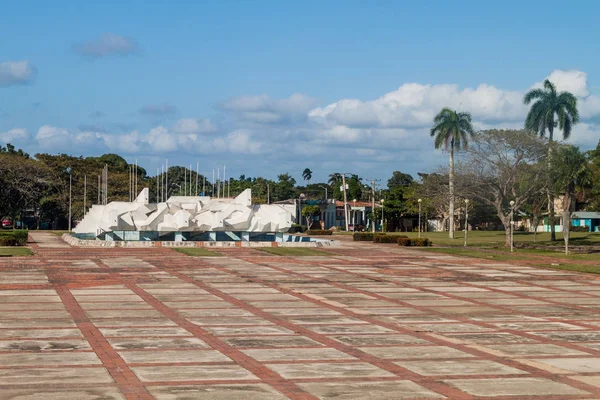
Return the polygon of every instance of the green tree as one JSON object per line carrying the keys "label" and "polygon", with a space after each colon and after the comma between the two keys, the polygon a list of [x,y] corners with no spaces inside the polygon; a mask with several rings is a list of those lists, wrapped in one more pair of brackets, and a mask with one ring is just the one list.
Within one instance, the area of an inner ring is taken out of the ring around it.
{"label": "green tree", "polygon": [[[557,126],[563,132],[563,139],[569,138],[572,128],[579,120],[576,97],[572,94],[565,91],[558,93],[554,84],[547,79],[543,82],[543,89],[533,89],[525,94],[523,101],[527,105],[533,102],[525,121],[525,128],[538,134],[543,137],[547,136],[549,141],[547,163],[548,172],[550,172],[552,161],[552,153],[554,138],[554,130]],[[552,181],[552,175],[548,173],[548,204],[549,218],[551,230],[551,240],[555,242],[556,238],[554,219],[555,214],[554,207],[554,195]]]}
{"label": "green tree", "polygon": [[305,181],[307,181],[307,185],[309,185],[312,178],[312,172],[309,168],[305,168],[303,171],[302,176]]}
{"label": "green tree", "polygon": [[474,132],[472,125],[472,119],[470,114],[465,112],[459,112],[444,107],[434,119],[434,125],[429,133],[434,139],[434,144],[436,149],[443,148],[449,152],[449,214],[450,212],[449,236],[452,240],[454,236],[454,151],[468,146],[468,141]]}
{"label": "green tree", "polygon": [[302,214],[306,219],[308,229],[311,229],[314,219],[315,216],[320,214],[320,207],[317,205],[308,205],[302,208]]}
{"label": "green tree", "polygon": [[570,226],[571,212],[575,210],[575,191],[578,186],[588,185],[591,180],[591,172],[588,166],[589,162],[583,153],[577,147],[569,145],[564,145],[557,148],[554,156],[553,171],[554,192],[560,191],[564,193],[563,202],[563,227],[565,247],[565,254],[569,253]]}
{"label": "green tree", "polygon": [[295,198],[296,196],[295,188],[296,181],[292,176],[287,173],[278,175],[278,182],[274,185],[273,192],[273,197],[274,201],[280,201]]}
{"label": "green tree", "polygon": [[479,132],[473,136],[469,147],[463,160],[458,166],[457,181],[459,192],[471,200],[487,204],[495,209],[498,218],[505,227],[505,245],[510,248],[510,219],[511,209],[510,202],[514,200],[514,211],[517,212],[539,192],[546,189],[544,175],[546,170],[543,166],[543,161],[545,157],[546,144],[544,139],[528,134],[521,130],[490,130]]}
{"label": "green tree", "polygon": [[391,188],[395,186],[407,186],[413,183],[414,179],[413,178],[410,174],[403,173],[399,171],[394,171],[391,178],[388,180],[387,184],[388,188]]}

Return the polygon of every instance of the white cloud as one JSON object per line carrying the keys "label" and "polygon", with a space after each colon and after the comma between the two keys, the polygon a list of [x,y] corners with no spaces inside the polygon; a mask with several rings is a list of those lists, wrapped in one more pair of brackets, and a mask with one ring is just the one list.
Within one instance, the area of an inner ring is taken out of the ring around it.
{"label": "white cloud", "polygon": [[[311,97],[297,94],[283,99],[275,99],[265,95],[236,97],[222,104],[218,128],[210,119],[182,118],[170,125],[155,125],[152,129],[119,134],[100,132],[92,126],[76,131],[46,126],[40,128],[37,138],[41,146],[52,146],[51,150],[77,152],[82,148],[98,153],[106,150],[127,155],[143,155],[162,156],[177,154],[177,162],[188,163],[199,156],[208,162],[227,163],[239,163],[244,173],[274,177],[274,170],[300,173],[307,165],[314,170],[316,180],[338,169],[358,173],[362,176],[387,178],[391,171],[398,170],[414,174],[418,171],[428,172],[447,162],[447,154],[434,149],[429,132],[434,116],[445,106],[472,112],[475,129],[522,128],[528,108],[522,101],[526,88],[520,91],[506,90],[487,84],[464,88],[451,84],[426,85],[417,83],[406,83],[374,100],[343,99],[317,107]],[[582,146],[583,150],[595,147],[600,137],[600,126],[597,119],[600,115],[600,99],[588,89],[586,74],[578,71],[554,71],[548,76],[557,82],[558,90],[570,90],[577,94],[582,122],[575,126],[569,142]],[[176,112],[173,105],[146,106],[147,114],[162,116]]]}
{"label": "white cloud", "polygon": [[93,40],[76,44],[73,47],[75,52],[81,56],[93,59],[114,55],[123,56],[135,53],[139,50],[137,43],[133,39],[111,33],[106,33]]}
{"label": "white cloud", "polygon": [[569,142],[576,145],[580,146],[585,149],[595,148],[598,145],[600,137],[600,125],[587,123],[579,123],[573,127],[573,128]]}
{"label": "white cloud", "polygon": [[[589,94],[589,88],[587,82],[587,74],[584,72],[576,70],[554,70],[546,79],[550,80],[556,87],[558,91],[567,91],[578,97],[587,97]],[[533,87],[539,88],[543,87],[543,81],[535,84]]]}
{"label": "white cloud", "polygon": [[185,118],[177,121],[173,127],[173,131],[177,133],[188,134],[211,133],[216,131],[216,127],[210,120],[206,119],[201,119]]}
{"label": "white cloud", "polygon": [[7,143],[12,143],[10,144],[26,141],[30,138],[29,132],[23,128],[14,128],[6,132],[0,133],[0,142]]}
{"label": "white cloud", "polygon": [[256,123],[269,124],[288,122],[298,120],[305,120],[307,117],[307,112],[316,105],[316,99],[305,95],[296,93],[285,99],[273,99],[266,95],[254,96],[243,96],[232,98],[221,105],[221,109],[232,112],[240,119]]}
{"label": "white cloud", "polygon": [[408,83],[402,85],[395,91],[386,94],[378,99],[364,102],[356,99],[344,99],[324,107],[311,110],[308,115],[316,121],[328,125],[342,125],[350,127],[378,127],[385,128],[402,127],[406,128],[427,126],[431,125],[434,116],[444,107],[448,107],[468,111],[476,118],[484,120],[519,119],[525,114],[526,109],[522,102],[522,93],[514,91],[504,91],[490,85],[482,84],[475,88],[459,89],[458,85],[449,84],[425,85],[414,83]]}
{"label": "white cloud", "polygon": [[0,87],[4,87],[13,85],[26,84],[31,82],[35,74],[35,69],[28,60],[24,60],[22,61],[9,61],[0,63]]}

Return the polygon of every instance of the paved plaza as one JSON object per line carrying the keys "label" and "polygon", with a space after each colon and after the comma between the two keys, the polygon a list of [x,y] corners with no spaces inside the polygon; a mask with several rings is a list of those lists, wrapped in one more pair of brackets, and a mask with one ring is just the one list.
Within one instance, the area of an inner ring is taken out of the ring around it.
{"label": "paved plaza", "polygon": [[107,400],[112,399],[427,399],[600,399],[600,280],[596,276],[438,255],[387,245],[348,243],[341,247],[325,249],[329,257],[280,257],[245,248],[221,249],[222,257],[189,257],[167,249],[71,248],[54,236],[34,234],[36,257],[0,259],[0,400],[53,399]]}

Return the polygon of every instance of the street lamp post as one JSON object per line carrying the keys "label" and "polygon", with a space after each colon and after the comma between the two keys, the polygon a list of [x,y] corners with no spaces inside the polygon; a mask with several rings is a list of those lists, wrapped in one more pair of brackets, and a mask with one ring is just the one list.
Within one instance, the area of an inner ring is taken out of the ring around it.
{"label": "street lamp post", "polygon": [[419,198],[418,201],[418,238],[421,238],[421,209],[422,199]]}
{"label": "street lamp post", "polygon": [[354,199],[353,200],[353,206],[352,215],[353,231],[356,231],[356,201],[358,200]]}
{"label": "street lamp post", "polygon": [[69,208],[68,225],[68,229],[70,233],[72,229],[72,178],[71,169],[69,166],[67,169],[67,173],[69,173]]}
{"label": "street lamp post", "polygon": [[512,199],[510,202],[511,211],[510,214],[510,251],[513,252],[514,250],[514,207],[515,203]]}
{"label": "street lamp post", "polygon": [[298,215],[299,224],[300,226],[302,225],[301,204],[302,199],[305,198],[305,194],[303,193],[302,192],[299,196],[299,200]]}
{"label": "street lamp post", "polygon": [[325,190],[325,199],[327,202],[328,198],[328,191],[327,187],[319,185],[319,186],[317,187],[322,188]]}
{"label": "street lamp post", "polygon": [[381,199],[382,212],[381,225],[381,231],[384,232],[384,199]]}
{"label": "street lamp post", "polygon": [[465,225],[464,244],[465,248],[467,246],[467,242],[468,224],[468,209],[469,199],[465,199]]}

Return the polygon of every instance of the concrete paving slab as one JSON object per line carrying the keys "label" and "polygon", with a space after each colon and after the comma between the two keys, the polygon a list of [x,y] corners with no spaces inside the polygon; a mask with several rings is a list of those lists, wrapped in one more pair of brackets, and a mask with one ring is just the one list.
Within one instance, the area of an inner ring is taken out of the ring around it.
{"label": "concrete paving slab", "polygon": [[109,384],[114,382],[104,367],[80,368],[75,368],[39,368],[17,369],[0,369],[0,385],[30,385],[34,382],[36,385],[55,384],[59,382],[66,384],[76,384],[80,385],[87,384]]}
{"label": "concrete paving slab", "polygon": [[141,349],[177,349],[188,348],[192,349],[203,348],[210,348],[203,340],[194,337],[184,338],[172,338],[164,337],[162,338],[109,338],[107,339],[113,348],[120,350]]}
{"label": "concrete paving slab", "polygon": [[171,365],[159,368],[153,367],[132,367],[132,369],[141,381],[146,382],[164,382],[168,381],[172,382],[185,381],[238,380],[257,380],[258,378],[247,370],[237,365]]}
{"label": "concrete paving slab", "polygon": [[424,400],[429,399],[444,399],[446,397],[425,388],[411,381],[404,380],[400,381],[372,382],[352,382],[300,383],[299,386],[320,399],[327,400],[353,400],[357,399],[372,400],[391,400],[414,399]]}
{"label": "concrete paving slab", "polygon": [[147,351],[119,351],[120,356],[129,364],[144,363],[198,363],[221,362],[232,362],[230,358],[215,350],[196,350],[186,349],[184,350],[165,350],[157,351],[153,350]]}
{"label": "concrete paving slab", "polygon": [[353,362],[351,363],[314,363],[292,364],[269,364],[268,367],[282,376],[287,379],[316,378],[355,378],[389,377],[394,376],[394,374],[367,363]]}
{"label": "concrete paving slab", "polygon": [[284,348],[280,349],[254,349],[242,350],[243,353],[261,362],[280,361],[306,361],[315,360],[319,361],[334,360],[356,360],[356,358],[345,353],[331,348]]}
{"label": "concrete paving slab", "polygon": [[420,361],[403,361],[395,362],[395,364],[425,376],[441,376],[464,375],[504,375],[527,374],[527,372],[491,361],[485,360],[464,360],[456,361],[452,360],[432,361]]}
{"label": "concrete paving slab", "polygon": [[26,366],[44,366],[77,365],[88,365],[101,364],[101,362],[95,353],[91,352],[53,353],[48,352],[44,353],[21,353],[0,353],[0,365],[3,366],[21,367]]}
{"label": "concrete paving slab", "polygon": [[36,389],[9,389],[1,391],[3,400],[63,400],[67,399],[88,400],[125,400],[125,396],[121,394],[119,390],[115,388],[109,388],[105,387],[99,388],[91,388],[81,389],[77,388],[69,389],[57,389],[49,387],[40,387]]}
{"label": "concrete paving slab", "polygon": [[383,359],[415,359],[419,360],[436,359],[472,358],[475,357],[470,354],[445,346],[397,346],[389,347],[360,347],[359,349],[365,352]]}
{"label": "concrete paving slab", "polygon": [[180,386],[154,386],[149,388],[150,393],[158,400],[185,400],[208,399],[213,399],[234,400],[238,399],[251,400],[263,400],[267,399],[282,400],[288,398],[275,390],[266,384],[233,384],[229,385],[223,384],[221,385],[198,385],[194,386],[190,385]]}
{"label": "concrete paving slab", "polygon": [[444,380],[444,382],[474,396],[498,397],[505,396],[538,396],[542,398],[550,396],[584,395],[588,393],[579,389],[574,388],[568,385],[541,378],[525,377],[527,378],[482,379],[466,379]]}
{"label": "concrete paving slab", "polygon": [[553,358],[535,359],[534,361],[544,365],[548,365],[563,370],[579,373],[596,373],[600,372],[600,358],[596,358],[592,357],[588,358],[569,358],[563,357],[561,358]]}

